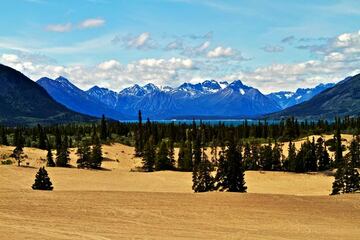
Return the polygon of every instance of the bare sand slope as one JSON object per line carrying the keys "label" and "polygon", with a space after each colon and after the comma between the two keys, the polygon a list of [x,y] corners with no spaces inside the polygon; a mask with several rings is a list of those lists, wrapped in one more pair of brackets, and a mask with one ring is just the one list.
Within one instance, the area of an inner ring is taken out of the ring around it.
{"label": "bare sand slope", "polygon": [[327,239],[360,239],[359,223],[360,219],[360,199],[358,195],[333,197],[304,197],[284,195],[212,193],[201,194],[173,193],[156,193],[97,191],[70,191],[38,192],[28,190],[24,191],[0,191],[0,239],[131,239]]}
{"label": "bare sand slope", "polygon": [[[102,147],[106,158],[103,165],[105,169],[98,171],[73,168],[46,168],[55,187],[53,192],[30,191],[39,166],[43,166],[47,151],[26,147],[25,152],[28,156],[29,167],[21,167],[0,165],[0,239],[328,239],[360,239],[360,195],[329,197],[333,178],[324,174],[300,174],[277,172],[246,172],[246,180],[249,194],[212,193],[200,194],[191,193],[191,173],[175,172],[168,171],[151,173],[132,172],[131,169],[140,165],[141,159],[133,157],[133,148],[118,144]],[[0,147],[0,158],[11,153],[13,147]],[[75,149],[71,149],[71,165],[76,166]]]}

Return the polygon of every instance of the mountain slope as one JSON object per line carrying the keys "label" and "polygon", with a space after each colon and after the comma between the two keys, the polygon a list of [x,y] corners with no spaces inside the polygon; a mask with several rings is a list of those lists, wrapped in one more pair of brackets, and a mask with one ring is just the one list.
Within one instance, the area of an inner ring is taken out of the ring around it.
{"label": "mountain slope", "polygon": [[284,109],[298,104],[309,100],[321,92],[325,90],[334,86],[335,84],[331,83],[327,83],[329,84],[321,84],[317,86],[314,88],[300,88],[295,91],[297,92],[282,91],[273,93],[266,95],[275,101]]}
{"label": "mountain slope", "polygon": [[110,118],[119,119],[123,117],[121,113],[114,111],[111,107],[104,103],[99,100],[99,96],[93,96],[100,93],[98,88],[93,88],[90,92],[90,94],[82,90],[77,87],[64,77],[60,77],[54,80],[49,78],[41,78],[36,82],[43,87],[56,101],[64,105],[70,109],[74,111],[93,116],[100,117],[104,114]]}
{"label": "mountain slope", "polygon": [[45,123],[57,123],[77,121],[88,121],[93,119],[91,117],[76,113],[68,109],[51,98],[51,97],[44,89],[21,73],[7,66],[0,64],[0,123],[5,124],[22,124]]}
{"label": "mountain slope", "polygon": [[279,118],[292,116],[300,118],[316,118],[331,119],[337,116],[359,116],[360,112],[360,74],[348,78],[335,85],[335,86],[324,91],[314,97],[310,100],[276,113],[268,115],[267,117],[272,118]]}

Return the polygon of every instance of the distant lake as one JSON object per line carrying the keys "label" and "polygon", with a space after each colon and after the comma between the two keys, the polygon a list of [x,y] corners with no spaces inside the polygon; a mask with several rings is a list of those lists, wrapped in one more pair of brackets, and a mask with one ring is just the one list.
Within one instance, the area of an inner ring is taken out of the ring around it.
{"label": "distant lake", "polygon": [[[195,120],[196,124],[200,124],[201,121],[203,124],[214,125],[218,125],[219,123],[223,123],[227,126],[236,126],[243,125],[246,120],[244,119],[214,119],[212,120]],[[173,119],[175,120],[151,120],[151,122],[154,122],[167,124],[171,123],[180,124],[189,124],[189,125],[193,123],[193,120],[179,120]],[[247,120],[249,126],[250,125],[256,125],[260,122],[258,121],[260,120]],[[266,122],[269,124],[276,124],[280,122],[279,120],[267,120]],[[119,121],[126,123],[126,122],[131,123],[138,122],[138,120],[126,120],[124,121]],[[263,125],[265,123],[264,119],[260,121]],[[143,123],[147,121],[143,120]]]}

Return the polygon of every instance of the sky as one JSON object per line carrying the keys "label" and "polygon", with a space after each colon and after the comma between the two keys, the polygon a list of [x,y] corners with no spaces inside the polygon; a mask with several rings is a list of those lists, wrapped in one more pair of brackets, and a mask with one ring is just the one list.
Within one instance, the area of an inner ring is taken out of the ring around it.
{"label": "sky", "polygon": [[239,79],[247,85],[255,87],[264,93],[286,90],[293,91],[300,87],[313,87],[321,83],[337,82],[348,76],[360,73],[360,2],[356,0],[293,0],[255,0],[116,0],[3,0],[0,18],[0,63],[13,67],[34,80],[44,77],[55,78],[62,75],[84,90],[96,85],[118,91],[131,85],[153,83],[159,86],[178,86],[184,82],[198,83],[208,79],[233,81]]}

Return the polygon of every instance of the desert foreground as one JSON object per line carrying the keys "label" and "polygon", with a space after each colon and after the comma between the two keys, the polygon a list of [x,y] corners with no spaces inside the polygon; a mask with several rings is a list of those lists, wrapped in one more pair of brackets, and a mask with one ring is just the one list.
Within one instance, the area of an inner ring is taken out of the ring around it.
{"label": "desert foreground", "polygon": [[[75,168],[47,168],[55,189],[51,192],[36,191],[30,190],[38,167],[43,164],[47,151],[29,148],[25,148],[25,152],[28,156],[28,167],[21,167],[0,165],[0,239],[360,239],[360,195],[329,196],[333,177],[326,173],[300,174],[277,172],[246,172],[246,179],[248,190],[247,194],[224,193],[217,192],[200,194],[193,194],[191,188],[191,173],[165,171],[152,173],[133,172],[132,169],[140,164],[140,159],[133,158],[132,148],[119,144],[104,146],[103,151],[106,158],[101,171],[83,170]],[[0,155],[4,156],[12,152],[12,147],[0,147]],[[73,148],[71,164],[75,165],[76,157]]]}

